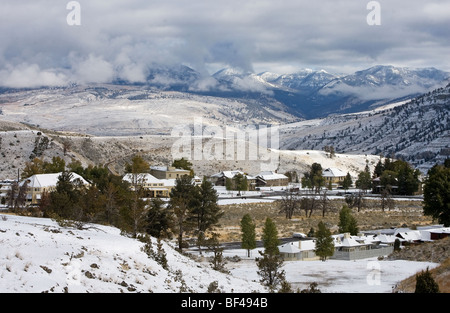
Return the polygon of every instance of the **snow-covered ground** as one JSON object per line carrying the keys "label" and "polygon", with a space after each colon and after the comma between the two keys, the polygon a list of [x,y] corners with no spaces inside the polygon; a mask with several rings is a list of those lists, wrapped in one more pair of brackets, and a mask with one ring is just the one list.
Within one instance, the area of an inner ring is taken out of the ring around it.
{"label": "snow-covered ground", "polygon": [[[317,282],[321,292],[330,293],[388,293],[392,292],[392,288],[400,281],[428,267],[431,269],[437,266],[437,263],[427,262],[420,262],[401,260],[390,261],[384,260],[377,260],[377,258],[371,258],[352,261],[341,260],[313,261],[285,261],[283,268],[286,273],[286,278],[291,284],[295,291],[298,288],[303,289],[308,288],[310,283]],[[258,269],[253,259],[259,256],[258,249],[252,250],[250,259],[246,257],[247,250],[238,249],[236,250],[225,250],[224,255],[229,257],[236,255],[243,259],[241,262],[235,263],[229,262],[226,267],[230,270],[232,275],[246,279],[258,281],[260,278],[257,273]]]}
{"label": "snow-covered ground", "polygon": [[[25,292],[88,292],[101,293],[132,292],[160,292],[164,293],[179,292],[181,288],[188,292],[206,292],[210,283],[217,281],[220,289],[227,292],[264,292],[265,290],[260,284],[214,271],[207,265],[202,265],[178,253],[169,245],[165,243],[163,247],[167,255],[169,270],[164,269],[142,251],[143,243],[121,235],[117,228],[94,225],[90,229],[80,230],[59,227],[57,223],[49,219],[0,215],[0,293]],[[153,248],[156,249],[156,240],[153,240]]]}
{"label": "snow-covered ground", "polygon": [[[167,293],[178,292],[184,287],[184,291],[202,293],[206,292],[210,283],[217,282],[221,291],[246,293],[267,291],[258,283],[260,278],[257,273],[257,268],[254,258],[259,256],[257,249],[253,250],[250,258],[246,258],[246,249],[225,250],[224,256],[240,256],[241,262],[228,261],[227,266],[232,275],[228,275],[212,270],[206,261],[199,263],[179,254],[166,242],[163,247],[167,255],[169,270],[164,269],[141,250],[143,243],[121,235],[117,228],[89,224],[90,229],[78,230],[71,228],[63,228],[50,219],[0,215],[0,292],[92,292],[96,293],[135,292],[158,292]],[[332,293],[337,292],[352,293],[359,292],[382,293],[390,292],[396,283],[428,267],[432,268],[438,265],[430,262],[394,261],[379,261],[375,259],[353,261],[329,260],[325,262],[317,261],[286,261],[284,267],[287,279],[296,288],[304,289],[312,282],[317,282],[322,292]],[[156,250],[156,239],[152,245]]]}

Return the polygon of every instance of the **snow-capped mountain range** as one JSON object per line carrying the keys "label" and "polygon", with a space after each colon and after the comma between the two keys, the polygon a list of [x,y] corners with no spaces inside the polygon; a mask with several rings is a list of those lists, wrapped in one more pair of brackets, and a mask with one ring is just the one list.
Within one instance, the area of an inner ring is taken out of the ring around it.
{"label": "snow-capped mountain range", "polygon": [[307,119],[327,116],[331,114],[342,113],[352,113],[374,108],[404,99],[409,99],[439,87],[445,86],[450,77],[450,73],[431,68],[414,69],[380,65],[348,75],[329,73],[323,70],[304,69],[291,74],[278,74],[267,72],[256,74],[230,69],[222,70],[213,75],[220,85],[228,88],[228,96],[235,96],[233,92],[247,90],[247,97],[252,93],[263,93],[289,107],[289,112]]}
{"label": "snow-capped mountain range", "polygon": [[286,106],[287,111],[292,114],[306,119],[321,117],[337,113],[352,113],[377,107],[400,100],[414,97],[439,87],[445,86],[450,77],[450,73],[433,68],[421,68],[417,69],[380,65],[376,66],[347,75],[332,73],[322,70],[302,69],[296,72],[287,74],[279,74],[270,72],[254,73],[235,68],[225,68],[211,75],[204,75],[186,66],[178,65],[173,67],[161,66],[154,66],[148,70],[147,85],[160,89],[237,99],[266,99],[261,103],[265,105],[278,102]]}

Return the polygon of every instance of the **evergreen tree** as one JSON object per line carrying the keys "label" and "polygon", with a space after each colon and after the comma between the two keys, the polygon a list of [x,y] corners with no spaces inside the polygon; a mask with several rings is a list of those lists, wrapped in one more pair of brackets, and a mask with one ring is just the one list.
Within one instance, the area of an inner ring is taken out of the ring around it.
{"label": "evergreen tree", "polygon": [[304,176],[302,179],[302,186],[307,188],[314,189],[316,193],[319,192],[321,188],[325,186],[325,180],[323,176],[322,175],[322,166],[318,163],[313,163],[309,172],[304,174]]}
{"label": "evergreen tree", "polygon": [[69,219],[73,219],[79,214],[76,214],[76,208],[78,204],[79,198],[79,194],[75,188],[72,182],[73,175],[69,172],[62,172],[58,179],[55,191],[50,193],[50,203],[48,213],[52,213],[57,215],[62,218]]}
{"label": "evergreen tree", "polygon": [[182,252],[183,246],[183,237],[184,233],[193,227],[191,211],[199,206],[199,201],[198,190],[192,182],[191,176],[185,175],[176,179],[176,183],[174,188],[172,188],[170,195],[169,207],[175,216],[174,225],[175,231],[178,235],[178,248],[180,252]]}
{"label": "evergreen tree", "polygon": [[217,233],[213,233],[211,238],[209,238],[206,242],[207,249],[212,252],[213,252],[213,256],[211,260],[211,267],[215,270],[226,273],[228,272],[225,267],[226,263],[223,257],[223,250],[224,250],[220,245],[219,240],[219,236]]}
{"label": "evergreen tree", "polygon": [[235,175],[233,179],[234,180],[235,190],[237,190],[239,196],[241,193],[241,191],[245,191],[248,190],[248,186],[247,177],[244,175],[240,173],[239,173]]}
{"label": "evergreen tree", "polygon": [[425,272],[423,271],[419,274],[416,275],[416,284],[415,293],[438,293],[440,292],[438,284],[435,281],[430,273],[428,267]]}
{"label": "evergreen tree", "polygon": [[347,173],[347,174],[342,182],[342,188],[343,186],[344,190],[346,190],[350,188],[353,182],[351,177],[349,173]]}
{"label": "evergreen tree", "polygon": [[147,218],[146,232],[153,237],[157,238],[166,237],[170,237],[169,230],[173,225],[173,219],[163,200],[159,198],[152,198],[150,202]]}
{"label": "evergreen tree", "polygon": [[351,210],[348,206],[344,205],[341,210],[339,214],[339,222],[338,224],[340,233],[349,233],[352,235],[357,235],[358,231],[357,222],[353,215]]}
{"label": "evergreen tree", "polygon": [[197,188],[198,192],[196,194],[198,198],[198,206],[194,207],[191,213],[197,225],[196,233],[204,233],[218,223],[220,219],[224,214],[217,202],[218,200],[218,196],[216,191],[212,183],[204,178],[201,185]]}
{"label": "evergreen tree", "polygon": [[242,247],[243,249],[247,249],[247,256],[250,257],[250,250],[255,249],[256,247],[256,238],[255,225],[252,220],[250,214],[245,214],[242,219],[241,221],[242,243]]}
{"label": "evergreen tree", "polygon": [[316,237],[316,243],[315,254],[320,257],[321,261],[326,261],[327,257],[331,257],[334,253],[334,245],[333,240],[331,236],[331,232],[325,225],[321,220],[318,225],[318,229],[315,233]]}
{"label": "evergreen tree", "polygon": [[312,282],[311,284],[310,282],[309,288],[304,289],[299,292],[301,293],[321,293],[320,289],[316,287],[318,287],[318,286],[317,282]]}
{"label": "evergreen tree", "polygon": [[381,159],[381,156],[380,159],[376,165],[374,169],[374,173],[373,176],[374,178],[379,177],[381,176],[385,168],[384,167],[383,163]]}
{"label": "evergreen tree", "polygon": [[147,223],[147,208],[148,202],[142,199],[144,192],[145,172],[148,171],[149,165],[141,156],[137,155],[132,158],[132,163],[125,166],[125,171],[131,175],[131,183],[133,194],[131,198],[129,198],[130,205],[127,207],[123,207],[121,211],[122,229],[124,230],[128,230],[133,237],[136,237],[138,233],[144,231]]}
{"label": "evergreen tree", "polygon": [[278,240],[278,232],[275,224],[270,218],[266,218],[263,230],[263,234],[264,252],[259,252],[262,256],[262,258],[257,258],[256,260],[259,271],[257,272],[261,277],[261,283],[269,287],[271,291],[275,290],[279,284],[285,282],[285,271],[280,269],[284,263],[278,248],[279,241]]}
{"label": "evergreen tree", "polygon": [[65,171],[65,160],[59,157],[53,157],[51,163],[46,162],[45,161],[43,165],[44,173],[57,173]]}
{"label": "evergreen tree", "polygon": [[270,218],[266,218],[265,223],[263,229],[263,233],[262,238],[265,250],[265,252],[272,255],[279,254],[278,246],[279,244],[278,236],[278,232],[275,223]]}
{"label": "evergreen tree", "polygon": [[184,158],[178,159],[173,161],[172,166],[173,167],[180,169],[189,170],[191,176],[194,176],[194,172],[192,167],[193,165],[193,164],[183,157]]}
{"label": "evergreen tree", "polygon": [[256,262],[259,270],[258,269],[257,273],[261,278],[260,282],[266,286],[273,292],[277,287],[279,285],[286,282],[285,271],[281,269],[283,265],[284,261],[279,253],[275,254],[271,254],[266,252],[262,253],[260,252],[263,258],[256,258]]}
{"label": "evergreen tree", "polygon": [[445,161],[445,165],[436,165],[431,168],[428,173],[428,176],[425,181],[424,190],[424,214],[432,217],[436,219],[446,227],[450,227],[450,162]]}
{"label": "evergreen tree", "polygon": [[371,189],[372,184],[372,180],[370,174],[367,167],[367,170],[365,170],[359,173],[358,178],[355,183],[356,188],[362,189],[366,194],[367,190]]}
{"label": "evergreen tree", "polygon": [[420,172],[418,170],[414,170],[407,162],[401,161],[397,161],[398,163],[397,173],[398,189],[398,194],[405,195],[412,195],[418,190],[420,182],[419,179]]}

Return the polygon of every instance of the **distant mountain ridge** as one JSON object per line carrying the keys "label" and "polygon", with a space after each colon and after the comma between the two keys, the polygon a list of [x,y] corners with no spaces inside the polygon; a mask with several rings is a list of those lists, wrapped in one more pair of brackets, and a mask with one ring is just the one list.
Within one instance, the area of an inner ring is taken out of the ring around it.
{"label": "distant mountain ridge", "polygon": [[386,65],[378,65],[347,75],[330,73],[324,70],[302,69],[296,72],[288,74],[281,74],[266,72],[256,74],[236,68],[224,68],[210,76],[201,74],[186,66],[164,67],[160,66],[150,69],[147,84],[154,87],[191,93],[243,100],[247,99],[257,100],[263,97],[262,106],[275,102],[283,104],[287,107],[289,113],[305,119],[324,117],[330,114],[351,113],[362,111],[405,99],[409,99],[432,90],[446,85],[450,79],[450,73],[433,68],[420,68],[416,69]]}
{"label": "distant mountain ridge", "polygon": [[424,173],[437,162],[441,162],[450,157],[450,83],[448,86],[435,89],[411,100],[373,110],[363,112],[330,116],[322,119],[309,120],[282,126],[280,133],[280,147],[287,150],[321,150],[326,146],[333,146],[337,152],[376,155],[381,155],[406,160]]}
{"label": "distant mountain ridge", "polygon": [[[236,68],[225,68],[211,75],[199,72],[185,65],[169,65],[153,64],[147,68],[145,82],[129,82],[119,78],[115,79],[112,83],[116,85],[129,86],[137,86],[155,91],[174,91],[203,96],[211,96],[235,100],[250,103],[253,107],[257,102],[263,107],[273,107],[282,108],[286,113],[303,119],[322,118],[331,114],[352,113],[363,111],[398,101],[412,98],[429,91],[446,85],[450,80],[450,73],[433,68],[422,68],[416,69],[386,65],[379,65],[347,75],[330,73],[324,70],[303,69],[289,74],[280,74],[268,72],[254,73]],[[0,93],[8,92],[9,88],[0,88]]]}

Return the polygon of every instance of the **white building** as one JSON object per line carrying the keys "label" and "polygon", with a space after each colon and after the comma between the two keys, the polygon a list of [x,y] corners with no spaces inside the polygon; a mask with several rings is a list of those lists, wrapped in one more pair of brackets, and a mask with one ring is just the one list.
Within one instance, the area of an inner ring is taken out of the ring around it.
{"label": "white building", "polygon": [[129,173],[123,177],[123,180],[129,182],[133,188],[134,183],[139,185],[146,191],[146,195],[144,197],[152,198],[155,197],[169,197],[170,192],[176,183],[176,179],[160,179],[148,173],[133,174]]}
{"label": "white building", "polygon": [[[26,201],[30,204],[35,205],[39,204],[43,193],[46,192],[50,193],[55,190],[59,177],[63,173],[59,172],[60,173],[41,174],[37,174],[23,180],[19,183],[19,187],[22,187],[27,182],[27,192]],[[72,175],[71,182],[78,182],[89,187],[90,183],[81,176],[75,173],[69,173]]]}

